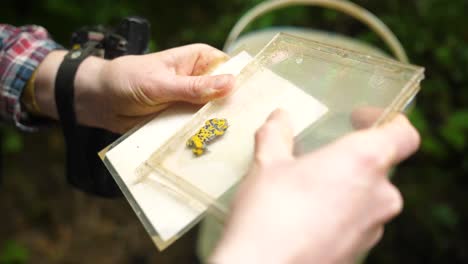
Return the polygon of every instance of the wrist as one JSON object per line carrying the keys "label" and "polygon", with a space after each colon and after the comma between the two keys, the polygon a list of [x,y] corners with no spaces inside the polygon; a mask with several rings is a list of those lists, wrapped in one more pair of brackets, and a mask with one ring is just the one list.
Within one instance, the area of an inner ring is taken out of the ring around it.
{"label": "wrist", "polygon": [[[102,85],[100,74],[102,68],[106,62],[104,59],[93,56],[90,56],[81,63],[77,71],[74,81],[74,94],[75,112],[78,122],[84,124],[93,124],[95,117],[93,111],[89,106],[93,104],[99,97]],[[37,70],[35,82],[35,97],[38,107],[41,111],[41,114],[50,118],[57,120],[58,116],[55,98],[55,81],[58,70],[67,52],[68,51],[61,50],[49,53],[39,66]]]}
{"label": "wrist", "polygon": [[99,126],[98,118],[99,114],[96,110],[96,106],[102,108],[106,101],[102,99],[106,97],[103,93],[102,68],[109,62],[96,56],[90,56],[82,62],[77,71],[74,82],[74,96],[75,111],[77,122],[80,124],[91,126]]}
{"label": "wrist", "polygon": [[59,66],[67,52],[67,51],[62,50],[50,52],[40,64],[37,69],[36,76],[34,83],[35,88],[34,95],[37,105],[40,110],[42,115],[57,120],[58,118],[55,101],[54,92],[55,83],[55,79]]}

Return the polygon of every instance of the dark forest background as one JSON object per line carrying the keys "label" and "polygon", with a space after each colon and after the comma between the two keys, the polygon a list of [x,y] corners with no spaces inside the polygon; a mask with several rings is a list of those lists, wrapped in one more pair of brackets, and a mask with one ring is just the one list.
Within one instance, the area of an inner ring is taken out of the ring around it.
{"label": "dark forest background", "polygon": [[[384,21],[402,42],[412,62],[426,67],[426,79],[410,117],[422,136],[422,148],[417,154],[397,168],[394,179],[405,199],[404,212],[387,227],[383,240],[370,254],[367,263],[468,263],[468,207],[466,190],[468,186],[468,26],[468,0],[356,0],[355,2],[371,11]],[[105,200],[85,195],[72,189],[66,184],[63,174],[63,144],[60,131],[53,129],[33,134],[20,133],[15,128],[4,126],[2,130],[2,183],[0,187],[0,263],[193,263],[196,231],[192,232],[164,253],[158,253],[131,210],[124,200]],[[67,47],[71,32],[84,25],[113,24],[126,15],[140,15],[150,20],[152,25],[151,50],[155,51],[196,42],[202,42],[221,48],[228,33],[237,20],[260,0],[194,0],[150,1],[32,0],[14,1],[6,0],[0,6],[0,22],[16,25],[39,24],[47,28],[55,40]],[[358,22],[342,14],[318,8],[293,7],[274,12],[258,19],[248,30],[253,30],[278,25],[300,26],[336,32],[353,37],[385,49],[379,38]]]}

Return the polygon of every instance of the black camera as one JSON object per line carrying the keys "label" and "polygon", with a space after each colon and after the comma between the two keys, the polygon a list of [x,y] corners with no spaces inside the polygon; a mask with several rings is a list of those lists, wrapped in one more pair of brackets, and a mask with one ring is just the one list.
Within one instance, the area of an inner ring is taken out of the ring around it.
{"label": "black camera", "polygon": [[147,53],[150,36],[150,24],[146,19],[139,17],[127,17],[120,22],[115,28],[107,28],[101,25],[90,27],[84,27],[73,33],[71,39],[72,49],[84,48],[92,44],[95,49],[94,55],[102,57],[106,59],[112,59],[121,56],[133,54],[133,55]]}
{"label": "black camera", "polygon": [[[76,125],[72,134],[65,135],[66,149],[66,174],[68,182],[79,189],[89,193],[105,197],[113,197],[122,195],[119,188],[99,157],[97,153],[116,140],[121,136],[102,129]],[[72,34],[72,49],[82,49],[90,52],[90,54],[108,59],[112,59],[121,56],[142,54],[147,52],[148,48],[150,33],[150,25],[145,19],[138,17],[127,17],[121,21],[119,25],[112,29],[108,29],[102,26],[88,27],[84,27],[80,29]]]}

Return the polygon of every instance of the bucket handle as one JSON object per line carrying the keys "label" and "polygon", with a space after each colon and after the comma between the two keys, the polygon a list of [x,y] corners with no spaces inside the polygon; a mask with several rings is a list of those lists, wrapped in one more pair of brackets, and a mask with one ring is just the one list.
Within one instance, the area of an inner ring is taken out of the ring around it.
{"label": "bucket handle", "polygon": [[346,0],[269,0],[259,4],[242,16],[240,20],[235,25],[230,32],[224,46],[225,51],[231,44],[235,42],[244,29],[255,19],[267,12],[272,11],[289,6],[303,5],[318,6],[331,9],[337,11],[342,12],[358,20],[373,30],[385,43],[390,49],[393,54],[399,61],[407,63],[409,62],[408,57],[402,45],[389,28],[379,19],[369,11],[353,3]]}

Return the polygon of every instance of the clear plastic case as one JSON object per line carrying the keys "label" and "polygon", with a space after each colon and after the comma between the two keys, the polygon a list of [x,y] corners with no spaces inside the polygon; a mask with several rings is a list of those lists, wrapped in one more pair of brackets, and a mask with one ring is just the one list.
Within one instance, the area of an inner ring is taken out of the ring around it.
{"label": "clear plastic case", "polygon": [[[418,92],[424,69],[420,67],[400,63],[389,59],[372,56],[284,34],[278,34],[238,75],[234,92],[226,98],[210,102],[194,114],[189,111],[184,115],[174,110],[168,110],[152,121],[171,128],[175,133],[168,133],[161,138],[157,149],[147,149],[138,155],[147,157],[132,171],[117,170],[115,165],[125,163],[125,158],[138,144],[143,145],[151,139],[151,135],[135,137],[128,143],[129,135],[110,148],[126,143],[128,148],[122,148],[111,155],[103,153],[104,160],[148,231],[160,249],[164,248],[200,220],[207,211],[222,221],[228,211],[229,193],[247,172],[252,158],[255,132],[274,109],[281,108],[289,112],[296,137],[296,151],[307,152],[359,128],[379,125],[391,119],[394,113],[401,112]],[[148,199],[153,200],[160,210],[164,209],[166,226],[148,216],[152,206]],[[146,191],[150,197],[138,197],[140,191]],[[223,126],[223,120],[227,122],[227,126]]]}

